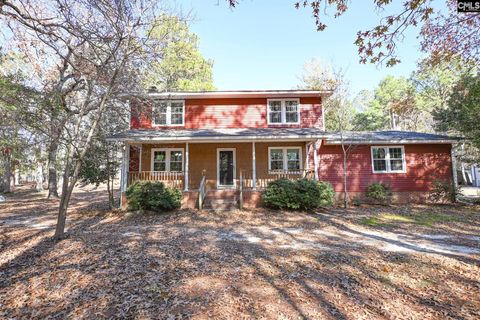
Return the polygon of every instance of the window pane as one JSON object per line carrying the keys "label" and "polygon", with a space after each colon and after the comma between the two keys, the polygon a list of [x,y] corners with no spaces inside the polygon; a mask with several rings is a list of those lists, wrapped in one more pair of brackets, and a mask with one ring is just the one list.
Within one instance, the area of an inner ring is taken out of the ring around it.
{"label": "window pane", "polygon": [[390,166],[392,171],[403,171],[403,161],[401,160],[390,160]]}
{"label": "window pane", "polygon": [[183,112],[183,103],[179,102],[172,102],[171,105],[171,112],[174,113],[178,113],[182,114]]}
{"label": "window pane", "polygon": [[171,151],[171,161],[180,162],[182,162],[182,151]]}
{"label": "window pane", "polygon": [[182,171],[182,162],[170,162],[170,171]]}
{"label": "window pane", "polygon": [[287,157],[288,161],[293,160],[299,160],[299,150],[297,149],[288,149],[287,152]]}
{"label": "window pane", "polygon": [[166,163],[164,162],[154,162],[154,171],[166,171]]}
{"label": "window pane", "polygon": [[269,104],[270,112],[281,112],[281,101],[270,101]]}
{"label": "window pane", "polygon": [[154,154],[154,161],[165,161],[166,157],[166,155],[165,151],[155,151]]}
{"label": "window pane", "polygon": [[281,123],[281,114],[280,112],[276,112],[274,113],[270,113],[270,120],[269,118],[270,123]]}
{"label": "window pane", "polygon": [[286,122],[289,123],[294,123],[298,122],[298,114],[296,112],[292,113],[288,113],[288,111],[285,116],[286,116]]}
{"label": "window pane", "polygon": [[402,159],[402,149],[400,148],[389,148],[390,159]]}
{"label": "window pane", "polygon": [[386,155],[385,150],[384,148],[373,148],[373,158],[376,159],[385,159]]}
{"label": "window pane", "polygon": [[386,160],[375,160],[373,161],[374,167],[374,171],[386,171]]}
{"label": "window pane", "polygon": [[286,112],[297,112],[298,108],[298,102],[296,101],[285,101],[286,108]]}
{"label": "window pane", "polygon": [[277,170],[283,170],[283,159],[282,161],[276,160],[272,160],[271,163],[271,169],[272,171]]}
{"label": "window pane", "polygon": [[157,104],[157,109],[159,113],[166,113],[167,111],[167,103],[165,102],[161,102]]}
{"label": "window pane", "polygon": [[171,117],[171,124],[183,124],[183,115],[181,114],[172,114]]}

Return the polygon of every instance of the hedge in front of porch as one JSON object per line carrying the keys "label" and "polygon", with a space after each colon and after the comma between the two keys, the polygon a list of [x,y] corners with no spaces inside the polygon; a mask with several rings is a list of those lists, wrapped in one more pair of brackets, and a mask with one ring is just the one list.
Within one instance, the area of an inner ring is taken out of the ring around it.
{"label": "hedge in front of porch", "polygon": [[181,205],[182,193],[179,189],[166,187],[163,182],[157,181],[152,182],[150,181],[138,181],[134,183],[127,189],[126,194],[129,210],[145,210],[159,212],[171,210],[180,208]]}
{"label": "hedge in front of porch", "polygon": [[321,207],[333,205],[334,201],[335,193],[331,184],[327,182],[318,181],[305,178],[293,181],[283,178],[269,183],[262,197],[264,205],[270,208],[276,209],[299,210],[311,210]]}

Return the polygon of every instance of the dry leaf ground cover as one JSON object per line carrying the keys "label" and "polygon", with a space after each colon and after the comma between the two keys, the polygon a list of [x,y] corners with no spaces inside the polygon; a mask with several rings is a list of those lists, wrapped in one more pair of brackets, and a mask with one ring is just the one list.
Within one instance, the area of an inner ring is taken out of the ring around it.
{"label": "dry leaf ground cover", "polygon": [[104,212],[105,196],[103,191],[77,189],[74,198],[74,212],[68,217],[68,238],[59,242],[52,241],[56,201],[46,200],[25,187],[0,206],[0,319],[124,318],[145,319],[217,318],[222,319],[440,319],[480,319],[480,216],[478,207],[450,206],[358,207],[347,210],[333,209],[311,213],[258,211],[214,213],[210,212],[182,211],[161,215],[126,216],[120,212]]}

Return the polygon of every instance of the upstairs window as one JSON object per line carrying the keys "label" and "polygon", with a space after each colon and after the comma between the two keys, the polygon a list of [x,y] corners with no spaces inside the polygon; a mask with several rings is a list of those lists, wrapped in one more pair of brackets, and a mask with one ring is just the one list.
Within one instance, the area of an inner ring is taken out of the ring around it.
{"label": "upstairs window", "polygon": [[301,170],[301,147],[270,147],[269,150],[269,172],[293,172]]}
{"label": "upstairs window", "polygon": [[161,101],[155,101],[153,108],[153,115],[152,117],[153,125],[168,126],[180,126],[184,124],[184,101],[171,101],[163,100]]}
{"label": "upstairs window", "polygon": [[389,146],[383,147],[371,147],[372,159],[372,168],[374,173],[404,173],[406,170],[405,161],[404,146]]}
{"label": "upstairs window", "polygon": [[268,99],[268,124],[298,124],[300,121],[300,114],[299,99]]}
{"label": "upstairs window", "polygon": [[183,171],[183,149],[151,149],[152,157],[151,161],[152,165],[152,171],[156,171],[179,172]]}

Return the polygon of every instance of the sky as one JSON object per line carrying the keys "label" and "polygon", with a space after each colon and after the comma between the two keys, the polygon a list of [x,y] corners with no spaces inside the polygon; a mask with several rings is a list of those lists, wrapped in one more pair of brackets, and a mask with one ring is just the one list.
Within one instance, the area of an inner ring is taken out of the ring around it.
{"label": "sky", "polygon": [[[408,77],[415,68],[417,60],[423,56],[419,49],[418,30],[409,31],[400,46],[399,52],[402,63],[392,68],[360,64],[356,47],[354,43],[357,31],[369,29],[377,24],[387,12],[379,12],[374,9],[373,1],[366,0],[354,1],[347,12],[339,18],[332,19],[333,11],[326,20],[328,27],[324,32],[316,32],[315,23],[309,8],[296,10],[293,5],[296,0],[241,0],[236,9],[230,9],[225,0],[177,0],[179,7],[185,13],[190,12],[192,16],[191,29],[200,37],[200,50],[205,57],[214,61],[214,84],[218,90],[267,89],[294,89],[300,84],[299,78],[305,62],[314,57],[344,70],[354,95],[364,89],[373,90],[383,77],[389,74]],[[393,10],[401,5],[402,1],[398,1],[388,10]]]}

